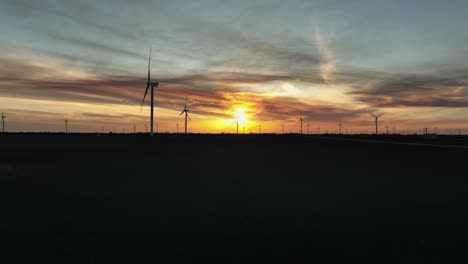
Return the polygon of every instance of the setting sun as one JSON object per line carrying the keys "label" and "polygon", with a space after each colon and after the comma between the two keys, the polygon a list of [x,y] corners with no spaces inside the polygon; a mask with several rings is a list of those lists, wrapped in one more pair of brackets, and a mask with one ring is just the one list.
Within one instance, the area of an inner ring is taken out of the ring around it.
{"label": "setting sun", "polygon": [[247,115],[245,114],[245,110],[243,108],[239,108],[234,114],[236,119],[236,121],[238,121],[240,126],[245,126],[247,122]]}

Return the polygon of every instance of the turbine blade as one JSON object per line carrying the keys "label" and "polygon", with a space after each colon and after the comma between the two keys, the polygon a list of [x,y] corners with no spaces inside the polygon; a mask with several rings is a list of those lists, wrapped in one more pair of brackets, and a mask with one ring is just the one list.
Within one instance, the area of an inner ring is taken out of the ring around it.
{"label": "turbine blade", "polygon": [[383,115],[384,113],[381,114],[376,117],[379,117]]}
{"label": "turbine blade", "polygon": [[150,84],[148,84],[146,88],[144,96],[142,102],[141,106],[141,110],[139,111],[142,111],[142,109],[145,99],[146,96],[149,88],[150,86]]}
{"label": "turbine blade", "polygon": [[148,82],[150,82],[150,65],[151,59],[152,49],[151,47],[150,52],[148,63]]}
{"label": "turbine blade", "polygon": [[184,112],[183,110],[178,117],[180,117]]}
{"label": "turbine blade", "polygon": [[187,116],[190,121],[191,119],[188,113],[187,112]]}

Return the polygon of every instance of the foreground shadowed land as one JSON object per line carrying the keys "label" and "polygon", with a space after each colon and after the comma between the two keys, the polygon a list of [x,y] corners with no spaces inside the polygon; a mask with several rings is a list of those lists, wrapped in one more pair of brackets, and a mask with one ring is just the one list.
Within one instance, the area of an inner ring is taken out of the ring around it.
{"label": "foreground shadowed land", "polygon": [[155,138],[125,136],[55,135],[8,135],[0,138],[2,175],[15,181],[16,213],[16,243],[25,253],[17,256],[20,263],[47,259],[51,263],[153,262],[169,258],[163,262],[214,260],[219,263],[270,262],[297,263],[358,261],[376,263],[403,263],[446,262],[449,258],[461,256],[467,233],[467,220],[468,187],[466,164],[468,150],[333,140],[321,137],[285,136],[187,136],[159,135]]}

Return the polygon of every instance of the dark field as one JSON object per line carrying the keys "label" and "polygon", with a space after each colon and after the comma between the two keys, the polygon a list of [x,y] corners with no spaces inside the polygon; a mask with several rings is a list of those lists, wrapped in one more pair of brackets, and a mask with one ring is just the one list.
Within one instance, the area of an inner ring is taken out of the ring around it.
{"label": "dark field", "polygon": [[[18,263],[101,263],[171,263],[175,262],[260,263],[429,263],[466,263],[466,251],[468,196],[467,149],[345,141],[315,136],[286,135],[282,136],[236,136],[230,135],[192,136],[159,135],[152,139],[142,136],[76,135],[7,135],[0,138],[0,176],[15,183],[9,198],[14,197],[15,222],[13,240],[6,243],[19,249],[16,258]],[[437,143],[468,145],[466,138],[438,139]],[[406,137],[397,141],[425,141]]]}

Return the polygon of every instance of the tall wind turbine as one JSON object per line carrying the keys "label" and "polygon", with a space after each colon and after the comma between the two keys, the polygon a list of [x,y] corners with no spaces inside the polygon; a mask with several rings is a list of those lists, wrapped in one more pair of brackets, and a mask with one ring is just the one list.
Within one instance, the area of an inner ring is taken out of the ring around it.
{"label": "tall wind turbine", "polygon": [[150,52],[148,64],[148,79],[146,83],[147,85],[144,96],[142,101],[141,108],[142,108],[149,88],[151,87],[150,102],[151,103],[150,110],[150,135],[153,136],[154,134],[154,129],[153,131],[154,125],[154,90],[155,86],[157,89],[158,85],[158,81],[154,82],[151,81],[150,72],[151,59],[152,49],[150,49]]}
{"label": "tall wind turbine", "polygon": [[185,113],[185,134],[187,134],[187,119],[191,119],[190,118],[188,114],[189,110],[187,107],[187,98],[186,96],[185,101],[184,108],[180,114],[179,117],[183,114]]}
{"label": "tall wind turbine", "polygon": [[300,118],[298,122],[299,124],[300,122],[300,133],[303,134],[303,122],[308,122],[303,118],[302,117],[302,113],[300,113]]}
{"label": "tall wind turbine", "polygon": [[2,121],[2,132],[4,135],[5,131],[5,121],[6,117],[2,111],[1,117]]}
{"label": "tall wind turbine", "polygon": [[378,132],[378,118],[384,114],[385,113],[383,113],[379,115],[374,115],[371,111],[370,114],[374,117],[375,121],[375,133],[377,136]]}
{"label": "tall wind turbine", "polygon": [[68,119],[65,119],[65,133],[68,133]]}

